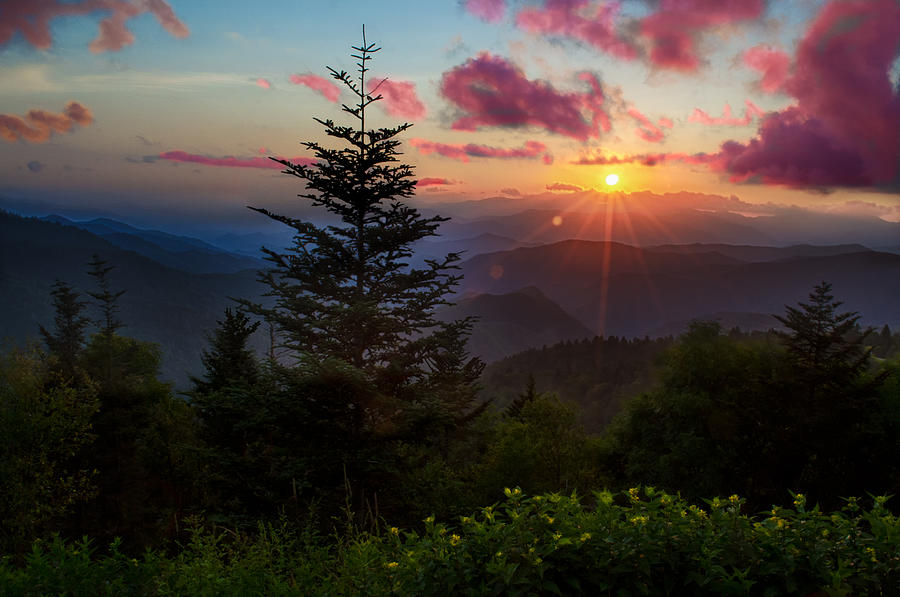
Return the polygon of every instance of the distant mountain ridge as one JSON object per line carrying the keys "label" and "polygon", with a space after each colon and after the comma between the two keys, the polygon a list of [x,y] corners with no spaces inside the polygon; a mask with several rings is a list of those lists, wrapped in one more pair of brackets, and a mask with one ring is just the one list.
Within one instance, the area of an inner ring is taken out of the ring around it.
{"label": "distant mountain ridge", "polygon": [[117,247],[135,252],[169,267],[193,273],[233,273],[245,270],[257,270],[265,266],[265,262],[260,259],[233,253],[196,238],[171,234],[156,230],[140,229],[118,221],[106,218],[99,218],[87,221],[75,221],[56,215],[50,215],[39,219],[65,226],[73,226],[87,231],[106,240]]}
{"label": "distant mountain ridge", "polygon": [[865,323],[900,325],[900,311],[895,297],[900,296],[900,256],[868,250],[811,257],[798,256],[792,248],[782,249],[784,258],[749,263],[724,254],[721,250],[707,252],[646,250],[617,243],[571,240],[552,244],[476,256],[461,265],[465,280],[459,292],[503,293],[527,286],[536,286],[547,296],[597,334],[633,337],[657,332],[675,323],[719,313],[767,314],[782,313],[785,305],[805,300],[814,285],[824,280],[833,283],[835,297],[844,301],[846,309],[860,312]]}
{"label": "distant mountain ridge", "polygon": [[442,309],[438,314],[439,320],[450,321],[470,316],[478,318],[468,342],[469,351],[488,363],[530,348],[535,348],[568,340],[578,340],[592,337],[594,333],[548,298],[537,287],[528,287],[506,294],[477,294],[459,299],[456,305]]}

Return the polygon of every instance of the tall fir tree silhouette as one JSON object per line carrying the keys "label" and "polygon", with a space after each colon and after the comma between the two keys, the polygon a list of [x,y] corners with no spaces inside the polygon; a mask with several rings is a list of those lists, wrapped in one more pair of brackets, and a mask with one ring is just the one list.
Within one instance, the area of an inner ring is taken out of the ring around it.
{"label": "tall fir tree silhouette", "polygon": [[367,109],[383,97],[366,91],[369,60],[380,48],[366,41],[364,28],[362,45],[352,47],[357,64],[357,76],[328,67],[330,74],[353,96],[353,103],[341,108],[354,119],[354,126],[339,125],[330,119],[314,119],[324,127],[326,135],[343,143],[341,148],[328,148],[315,141],[302,143],[318,160],[314,165],[295,164],[285,160],[275,160],[285,166],[284,172],[303,181],[306,191],[298,195],[337,218],[340,223],[324,226],[257,208],[250,208],[295,229],[294,243],[285,253],[262,249],[274,267],[262,275],[275,306],[252,305],[250,309],[274,325],[284,345],[302,366],[339,368],[357,384],[355,409],[362,413],[358,425],[389,423],[390,428],[419,407],[447,421],[458,421],[470,410],[475,398],[474,384],[484,364],[467,355],[464,343],[472,322],[467,319],[447,323],[436,320],[435,308],[448,303],[447,296],[462,277],[456,273],[459,254],[452,253],[421,268],[409,267],[414,243],[433,235],[446,217],[425,217],[402,201],[414,195],[416,182],[411,166],[398,162],[399,135],[412,126],[408,122],[391,128],[367,128]]}

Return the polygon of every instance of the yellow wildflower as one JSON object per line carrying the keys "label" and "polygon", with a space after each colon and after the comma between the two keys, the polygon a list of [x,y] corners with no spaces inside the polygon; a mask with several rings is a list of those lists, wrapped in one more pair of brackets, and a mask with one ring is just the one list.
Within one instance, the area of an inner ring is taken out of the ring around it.
{"label": "yellow wildflower", "polygon": [[396,527],[390,527],[389,532],[393,535],[399,535],[399,529]]}
{"label": "yellow wildflower", "polygon": [[580,540],[581,542],[585,542],[591,538],[591,534],[587,532],[586,532],[581,535]]}
{"label": "yellow wildflower", "polygon": [[456,534],[452,534],[451,537],[450,541],[451,545],[455,546],[459,544],[461,538],[460,536]]}
{"label": "yellow wildflower", "polygon": [[435,519],[436,518],[432,515],[431,515],[424,520],[424,522],[429,524],[434,523]]}
{"label": "yellow wildflower", "polygon": [[391,561],[393,562],[389,562],[384,565],[387,569],[394,569],[398,567],[399,563],[395,561]]}
{"label": "yellow wildflower", "polygon": [[736,494],[732,494],[728,499],[731,504],[738,504],[740,500],[739,496]]}
{"label": "yellow wildflower", "polygon": [[639,495],[639,488],[629,488],[628,490],[629,496],[632,501],[638,501],[640,500]]}

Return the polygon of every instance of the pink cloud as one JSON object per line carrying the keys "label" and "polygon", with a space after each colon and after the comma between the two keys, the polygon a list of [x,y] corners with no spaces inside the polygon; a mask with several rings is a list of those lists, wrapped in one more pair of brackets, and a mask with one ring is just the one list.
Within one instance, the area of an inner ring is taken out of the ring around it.
{"label": "pink cloud", "polygon": [[515,21],[519,27],[530,32],[545,35],[564,36],[584,42],[597,49],[619,58],[632,59],[638,55],[637,49],[631,42],[616,31],[615,22],[620,6],[618,2],[603,3],[592,13],[587,13],[588,0],[546,0],[542,8],[527,8],[520,11]]}
{"label": "pink cloud", "polygon": [[466,11],[474,15],[487,22],[497,23],[503,19],[506,7],[505,0],[466,0],[464,7]]}
{"label": "pink cloud", "polygon": [[703,110],[696,108],[689,118],[689,122],[713,126],[747,126],[752,122],[754,117],[763,117],[765,113],[750,100],[746,100],[744,116],[740,118],[733,116],[731,106],[726,103],[723,109],[723,115],[720,117],[712,117]]}
{"label": "pink cloud", "polygon": [[444,186],[456,184],[450,180],[445,178],[431,177],[424,177],[426,178],[419,179],[416,184],[417,187],[436,186]]}
{"label": "pink cloud", "polygon": [[[278,169],[284,169],[283,165],[267,157],[256,157],[242,158],[230,156],[222,157],[211,157],[175,150],[158,154],[160,159],[178,162],[193,163],[211,166],[239,168]],[[316,160],[304,157],[281,158],[298,165],[316,165]]]}
{"label": "pink cloud", "polygon": [[[659,0],[655,9],[651,14],[624,27],[618,26],[617,19],[621,6],[621,2],[601,2],[596,9],[591,9],[589,0],[544,0],[542,7],[524,8],[517,14],[516,23],[519,28],[537,34],[563,37],[579,41],[620,59],[631,60],[642,56],[657,68],[670,69],[692,72],[697,70],[701,63],[696,46],[698,36],[710,28],[761,18],[765,8],[765,0]],[[642,48],[649,45],[649,53]]]}
{"label": "pink cloud", "polygon": [[99,34],[88,46],[92,52],[116,51],[134,42],[134,36],[127,27],[127,21],[135,17],[149,12],[154,15],[159,23],[174,37],[183,38],[189,36],[189,30],[176,16],[167,2],[163,0],[90,0],[78,2],[60,2],[49,0],[6,0],[2,8],[2,19],[0,23],[0,45],[8,43],[17,32],[21,33],[25,40],[37,49],[49,49],[53,44],[50,22],[58,17],[110,13],[98,23]]}
{"label": "pink cloud", "polygon": [[700,60],[696,48],[696,36],[708,28],[761,18],[765,9],[765,0],[661,0],[657,11],[641,20],[639,27],[640,34],[650,42],[649,60],[655,67],[692,72],[699,68]]}
{"label": "pink cloud", "polygon": [[337,102],[340,94],[339,87],[324,77],[312,74],[306,74],[302,75],[294,74],[288,78],[292,83],[305,86],[317,92],[327,99],[332,102]]}
{"label": "pink cloud", "polygon": [[655,124],[646,116],[635,108],[631,107],[627,110],[627,114],[637,121],[639,125],[635,130],[635,134],[647,141],[657,143],[662,142],[665,138],[665,134],[661,128],[672,128],[672,121],[668,118],[660,118],[656,124]]}
{"label": "pink cloud", "polygon": [[637,163],[647,166],[653,166],[667,162],[681,162],[689,164],[708,164],[722,160],[717,155],[700,153],[696,154],[672,153],[638,154],[619,156],[608,156],[601,153],[585,152],[579,159],[570,163],[577,165],[613,165]]}
{"label": "pink cloud", "polygon": [[93,122],[93,117],[89,109],[74,101],[68,103],[61,113],[53,113],[38,109],[29,110],[25,118],[4,114],[0,115],[0,136],[11,142],[21,139],[35,143],[41,143],[49,140],[53,132],[62,133],[70,132],[74,124],[86,126]]}
{"label": "pink cloud", "polygon": [[377,93],[383,96],[382,104],[388,115],[413,120],[420,120],[426,117],[426,108],[417,96],[414,83],[373,78],[368,81],[368,93],[373,94]]}
{"label": "pink cloud", "polygon": [[409,139],[409,144],[417,149],[424,155],[436,154],[468,163],[470,157],[477,157],[507,159],[518,158],[537,158],[547,149],[545,144],[535,141],[527,141],[523,147],[507,149],[475,144],[449,144],[434,142],[419,138]]}
{"label": "pink cloud", "polygon": [[270,81],[264,78],[258,78],[256,81],[256,85],[257,85],[262,88],[266,89],[270,89],[271,85]]}
{"label": "pink cloud", "polygon": [[578,192],[584,190],[583,187],[577,185],[559,182],[554,182],[554,183],[546,185],[546,189],[552,191]]}
{"label": "pink cloud", "polygon": [[743,62],[749,67],[760,72],[762,76],[760,83],[761,89],[768,93],[774,93],[781,90],[788,76],[791,60],[786,52],[764,46],[755,46],[746,51],[742,55]]}
{"label": "pink cloud", "polygon": [[807,31],[796,52],[793,74],[784,82],[783,89],[796,99],[796,105],[763,118],[757,137],[745,143],[733,141],[724,143],[714,166],[738,181],[756,181],[768,184],[819,189],[842,186],[851,187],[897,184],[900,159],[900,96],[891,81],[890,71],[900,49],[900,4],[894,0],[834,0],[824,6]]}
{"label": "pink cloud", "polygon": [[552,165],[554,161],[554,157],[550,154],[549,153],[545,153],[542,157],[542,162],[546,165]]}
{"label": "pink cloud", "polygon": [[593,75],[583,73],[582,80],[586,77],[592,82],[591,91],[584,93],[560,93],[546,82],[528,80],[522,72],[504,58],[484,52],[443,74],[440,87],[441,94],[467,114],[452,123],[452,129],[471,131],[487,126],[535,126],[580,140],[599,136],[599,127],[607,117],[602,108],[603,98],[599,83]]}

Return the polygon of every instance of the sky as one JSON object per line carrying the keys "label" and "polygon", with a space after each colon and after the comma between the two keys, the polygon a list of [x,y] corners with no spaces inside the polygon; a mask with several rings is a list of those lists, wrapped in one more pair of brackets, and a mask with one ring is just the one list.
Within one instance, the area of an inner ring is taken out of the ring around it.
{"label": "sky", "polygon": [[416,167],[419,204],[502,196],[512,198],[586,190],[713,193],[755,204],[796,205],[824,211],[852,211],[900,222],[900,0],[625,0],[619,3],[584,0],[356,0],[255,2],[231,0],[0,0],[0,196],[35,205],[49,204],[114,213],[137,224],[166,218],[221,226],[254,216],[243,207],[296,205],[301,182],[281,173],[269,156],[308,161],[302,141],[328,142],[314,117],[344,121],[339,107],[352,96],[331,78],[326,67],[353,71],[350,47],[365,38],[381,47],[372,60],[369,82],[385,98],[370,107],[369,123],[377,127],[413,123],[402,136],[403,159]]}

